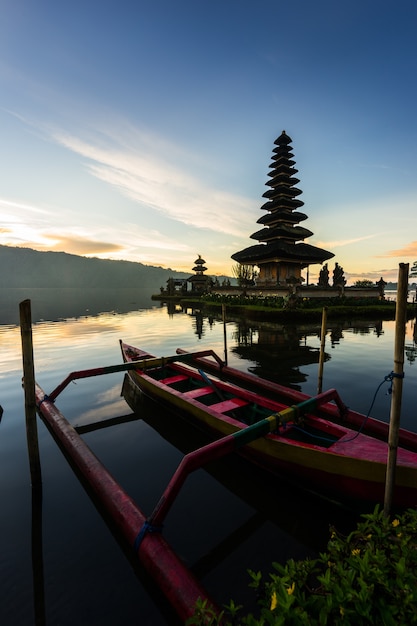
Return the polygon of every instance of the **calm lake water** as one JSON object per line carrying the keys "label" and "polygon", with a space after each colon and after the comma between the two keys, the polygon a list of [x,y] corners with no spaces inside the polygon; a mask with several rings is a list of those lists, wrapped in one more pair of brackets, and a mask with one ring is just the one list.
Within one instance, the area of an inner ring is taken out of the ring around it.
{"label": "calm lake water", "polygon": [[[32,498],[26,443],[18,302],[31,298],[36,381],[48,393],[72,371],[120,363],[119,338],[159,355],[174,354],[177,347],[193,350],[212,348],[224,356],[224,329],[221,319],[178,307],[170,309],[150,301],[150,293],[139,290],[21,290],[3,290],[0,305],[0,403],[4,411],[0,427],[0,625],[160,625],[177,623],[150,581],[130,562],[41,421],[37,420],[42,472],[42,501]],[[235,458],[194,473],[187,481],[165,523],[164,536],[184,562],[194,570],[210,593],[221,604],[232,598],[250,608],[254,600],[248,587],[248,568],[268,572],[270,563],[313,554],[326,545],[329,523],[342,529],[354,519],[343,509],[259,472]],[[84,440],[146,513],[150,513],[185,452],[201,444],[201,437],[170,423],[169,415],[151,403],[140,419],[84,433]],[[226,326],[229,365],[316,394],[321,323],[294,325],[230,321]],[[323,389],[336,387],[348,406],[366,413],[381,382],[393,367],[394,322],[348,320],[327,325]],[[57,400],[57,406],[74,426],[84,426],[131,413],[120,394],[124,374],[115,374],[72,383]],[[413,320],[407,323],[402,425],[416,431],[417,349]],[[372,415],[388,422],[390,409],[389,384],[384,382],[376,398]]]}

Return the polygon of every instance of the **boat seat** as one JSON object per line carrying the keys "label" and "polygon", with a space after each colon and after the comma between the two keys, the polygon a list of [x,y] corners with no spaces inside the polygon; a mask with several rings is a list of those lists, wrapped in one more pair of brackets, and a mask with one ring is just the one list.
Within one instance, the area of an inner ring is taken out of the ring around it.
{"label": "boat seat", "polygon": [[208,394],[213,393],[213,388],[210,386],[206,386],[204,387],[199,387],[185,392],[185,394],[189,397],[193,398],[197,398]]}
{"label": "boat seat", "polygon": [[210,408],[215,410],[221,413],[224,413],[249,404],[245,400],[238,398],[231,398],[233,399],[226,400],[210,405]]}
{"label": "boat seat", "polygon": [[184,375],[177,375],[169,377],[160,380],[159,382],[160,382],[167,385],[171,385],[175,383],[184,381],[188,379],[188,377]]}

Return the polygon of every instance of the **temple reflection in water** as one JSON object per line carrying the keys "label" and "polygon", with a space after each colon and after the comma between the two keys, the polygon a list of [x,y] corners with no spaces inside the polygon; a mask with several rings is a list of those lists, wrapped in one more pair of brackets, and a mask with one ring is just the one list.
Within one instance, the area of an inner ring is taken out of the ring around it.
{"label": "temple reflection in water", "polygon": [[[247,370],[259,376],[299,390],[312,372],[302,371],[312,365],[319,365],[320,355],[321,324],[317,322],[308,324],[281,323],[252,321],[242,317],[228,317],[227,327],[235,326],[231,333],[233,340],[228,348],[229,352],[241,359],[253,362]],[[384,333],[382,320],[371,321],[367,320],[346,321],[342,320],[332,320],[327,326],[324,356],[324,362],[331,360],[331,352],[343,341],[345,332],[362,335],[374,334],[378,337]],[[192,332],[200,339],[204,336],[207,329],[211,329],[213,324],[223,322],[218,312],[208,315],[204,309],[176,303],[167,303],[167,311],[169,315],[186,314],[192,319]],[[408,346],[407,358],[413,360],[415,351]]]}

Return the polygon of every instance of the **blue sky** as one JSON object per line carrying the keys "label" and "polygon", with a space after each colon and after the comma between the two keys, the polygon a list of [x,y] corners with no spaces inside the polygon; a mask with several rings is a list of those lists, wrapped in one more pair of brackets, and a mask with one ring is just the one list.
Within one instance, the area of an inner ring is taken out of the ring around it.
{"label": "blue sky", "polygon": [[[257,230],[274,141],[284,129],[291,136],[307,221],[302,224],[315,234],[306,241],[336,254],[328,265],[342,264],[349,284],[359,278],[396,280],[399,262],[413,263],[417,258],[417,3],[413,0],[294,0],[290,3],[277,0],[146,1],[74,0],[0,0],[0,244],[140,262],[190,271],[199,253],[205,259],[209,274],[232,273],[232,253],[255,243],[249,236]],[[313,283],[321,266],[310,266],[310,279]]]}

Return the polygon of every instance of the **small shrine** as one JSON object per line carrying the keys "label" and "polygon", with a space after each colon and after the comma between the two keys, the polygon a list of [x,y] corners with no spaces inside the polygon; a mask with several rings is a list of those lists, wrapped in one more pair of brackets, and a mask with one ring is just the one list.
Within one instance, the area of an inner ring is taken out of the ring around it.
{"label": "small shrine", "polygon": [[294,175],[299,171],[293,167],[295,163],[291,147],[292,139],[284,131],[275,141],[269,175],[270,180],[265,184],[271,188],[262,195],[268,200],[260,209],[266,212],[256,221],[264,227],[250,236],[259,242],[232,255],[232,259],[243,265],[259,266],[259,274],[256,280],[256,287],[263,288],[302,284],[301,271],[313,264],[321,264],[335,254],[303,242],[305,239],[313,235],[311,231],[299,224],[307,219],[307,215],[297,210],[305,204],[297,197],[303,192],[294,185],[300,182]]}
{"label": "small shrine", "polygon": [[194,292],[202,293],[202,292],[206,291],[211,279],[203,274],[208,270],[205,266],[206,261],[200,257],[202,256],[198,254],[198,258],[194,262],[195,266],[191,269],[196,273],[187,279],[192,285],[191,290]]}

